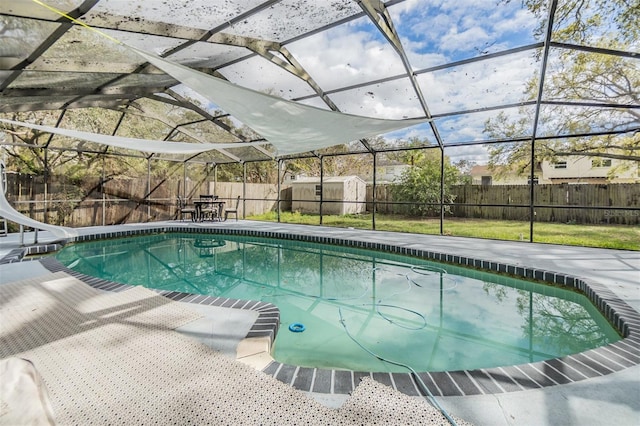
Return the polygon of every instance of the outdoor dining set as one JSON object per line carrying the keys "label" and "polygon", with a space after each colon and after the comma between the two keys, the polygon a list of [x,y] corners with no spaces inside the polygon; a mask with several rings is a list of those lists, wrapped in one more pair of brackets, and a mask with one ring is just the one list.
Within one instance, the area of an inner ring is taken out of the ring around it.
{"label": "outdoor dining set", "polygon": [[223,221],[227,219],[230,214],[234,214],[237,221],[237,213],[239,202],[241,197],[238,196],[234,207],[225,209],[226,202],[219,199],[217,195],[202,194],[196,199],[192,199],[190,206],[182,197],[178,196],[178,212],[182,221],[186,215],[190,215],[191,221],[200,222],[207,220],[214,221]]}

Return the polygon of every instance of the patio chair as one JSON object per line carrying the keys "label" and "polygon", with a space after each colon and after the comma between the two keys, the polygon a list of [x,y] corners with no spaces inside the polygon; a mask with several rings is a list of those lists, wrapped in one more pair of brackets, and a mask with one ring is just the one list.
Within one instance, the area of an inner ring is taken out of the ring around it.
{"label": "patio chair", "polygon": [[194,207],[187,207],[185,201],[181,196],[177,196],[178,203],[177,208],[178,206],[178,212],[180,216],[180,220],[184,222],[184,218],[185,214],[190,214],[191,221],[195,221],[196,217],[196,211]]}
{"label": "patio chair", "polygon": [[234,214],[237,222],[238,220],[238,209],[241,196],[238,196],[235,204],[235,208],[226,208],[224,211],[224,221],[226,221],[228,217],[229,214]]}
{"label": "patio chair", "polygon": [[200,194],[200,220],[208,219],[213,220],[220,216],[219,208],[218,207],[219,205],[216,201],[218,197],[217,195],[208,195]]}

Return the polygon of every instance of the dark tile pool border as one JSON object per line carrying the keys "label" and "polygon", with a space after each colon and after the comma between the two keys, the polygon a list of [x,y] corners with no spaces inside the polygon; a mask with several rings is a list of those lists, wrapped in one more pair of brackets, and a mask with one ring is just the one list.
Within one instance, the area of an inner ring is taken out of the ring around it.
{"label": "dark tile pool border", "polygon": [[[623,336],[621,340],[612,344],[569,356],[543,361],[512,366],[472,370],[417,373],[420,379],[434,396],[457,396],[502,393],[541,388],[575,382],[606,375],[640,364],[640,314],[605,286],[593,280],[562,273],[407,247],[397,244],[386,244],[360,240],[356,237],[346,239],[316,235],[229,228],[210,228],[175,226],[159,226],[154,228],[136,229],[84,235],[73,238],[68,242],[79,242],[139,235],[167,233],[198,233],[273,238],[343,246],[389,252],[521,277],[576,289],[586,295]],[[408,373],[377,373],[309,368],[285,364],[274,361],[262,371],[300,390],[322,393],[345,394],[352,392],[362,377],[369,376],[408,395],[422,395],[417,378]],[[167,291],[157,291],[172,300],[259,311],[260,316],[246,337],[269,336],[273,343],[279,327],[279,312],[276,306],[269,303],[220,298]],[[52,258],[44,258],[39,261],[50,271],[62,270],[97,288],[112,291],[119,291],[129,286],[87,276],[68,269]],[[0,264],[25,260],[24,255],[57,251],[62,244],[52,244],[40,249],[28,248],[19,253],[15,250],[0,260]]]}

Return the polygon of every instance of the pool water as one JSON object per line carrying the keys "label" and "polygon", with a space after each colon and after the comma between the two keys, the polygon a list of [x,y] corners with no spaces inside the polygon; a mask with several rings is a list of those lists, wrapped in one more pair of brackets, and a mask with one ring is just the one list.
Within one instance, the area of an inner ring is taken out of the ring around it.
{"label": "pool water", "polygon": [[[369,371],[406,372],[405,364],[417,371],[438,371],[485,368],[533,362],[580,352],[617,341],[621,337],[584,295],[569,290],[414,258],[373,251],[293,241],[249,237],[174,233],[107,240],[69,245],[55,255],[67,267],[82,273],[117,282],[157,289],[270,302],[281,310],[281,326],[274,345],[273,356],[277,361],[301,366]],[[288,327],[295,322],[304,325],[304,332],[291,332]],[[391,359],[395,364],[382,361],[378,358]]]}

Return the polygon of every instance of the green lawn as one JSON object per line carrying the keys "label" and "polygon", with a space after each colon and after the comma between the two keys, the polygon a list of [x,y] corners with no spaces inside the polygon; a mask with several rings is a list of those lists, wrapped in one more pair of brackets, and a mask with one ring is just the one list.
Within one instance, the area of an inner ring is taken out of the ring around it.
{"label": "green lawn", "polygon": [[[608,225],[588,225],[545,223],[534,223],[534,242],[606,248],[632,250],[640,250],[640,226]],[[473,219],[462,219],[446,218],[444,224],[444,234],[448,235],[502,240],[529,241],[529,222],[521,221],[508,221]],[[438,219],[422,219],[410,217],[376,214],[376,230],[440,235],[440,225]],[[371,229],[371,214],[363,215],[323,216],[323,226],[348,227],[362,229]],[[321,222],[319,216],[296,213],[282,212],[280,222],[317,225]],[[252,220],[277,221],[277,216],[273,211],[262,215],[247,217]]]}

